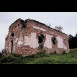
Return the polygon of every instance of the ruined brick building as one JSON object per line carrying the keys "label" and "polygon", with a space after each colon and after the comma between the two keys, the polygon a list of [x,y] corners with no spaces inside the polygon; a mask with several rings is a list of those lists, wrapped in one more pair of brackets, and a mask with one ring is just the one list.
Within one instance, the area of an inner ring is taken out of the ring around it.
{"label": "ruined brick building", "polygon": [[24,55],[29,55],[36,54],[36,53],[41,51],[42,50],[43,50],[47,53],[56,53],[54,52],[58,53],[62,53],[66,52],[64,53],[69,53],[69,49],[68,38],[66,34],[58,31],[45,25],[45,24],[39,22],[35,20],[29,19],[25,20],[25,21],[21,19],[16,20],[13,24],[12,22],[12,24],[9,28],[9,31],[7,36],[5,40],[5,49],[7,53],[12,53]]}

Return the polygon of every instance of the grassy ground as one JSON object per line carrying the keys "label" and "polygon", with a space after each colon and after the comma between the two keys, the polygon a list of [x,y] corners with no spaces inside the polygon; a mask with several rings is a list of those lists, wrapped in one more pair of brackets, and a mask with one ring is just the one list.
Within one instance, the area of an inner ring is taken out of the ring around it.
{"label": "grassy ground", "polygon": [[44,53],[38,53],[37,55],[27,56],[29,57],[24,57],[17,55],[11,54],[5,55],[1,55],[0,58],[0,64],[77,64],[77,49],[71,49],[70,53],[68,54],[53,54],[47,55]]}

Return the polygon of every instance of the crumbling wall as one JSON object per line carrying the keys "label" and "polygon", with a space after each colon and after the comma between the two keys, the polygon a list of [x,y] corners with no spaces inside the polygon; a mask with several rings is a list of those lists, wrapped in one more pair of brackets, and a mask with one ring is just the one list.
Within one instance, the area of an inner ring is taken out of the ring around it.
{"label": "crumbling wall", "polygon": [[[69,53],[69,49],[68,38],[66,34],[60,32],[45,26],[46,25],[39,24],[35,22],[31,21],[30,20],[29,25],[34,29],[30,31],[32,31],[36,33],[37,35],[42,34],[43,34],[45,38],[43,46],[44,46],[43,49],[46,50],[47,53],[55,53],[53,52],[60,53],[65,53],[63,52],[68,53]],[[53,43],[52,38],[55,38],[55,44]]]}
{"label": "crumbling wall", "polygon": [[[45,53],[54,53],[54,52],[58,53],[62,53],[66,52],[64,53],[69,53],[69,47],[67,35],[57,31],[48,27],[47,27],[43,24],[41,24],[32,20],[26,20],[25,22],[23,21],[20,22],[20,20],[17,20],[16,22],[12,24],[9,28],[8,37],[5,42],[5,48],[8,54],[9,53],[13,53],[25,55],[30,55],[35,54],[40,51],[43,50],[47,52]],[[12,41],[13,43],[13,49],[12,46]]]}

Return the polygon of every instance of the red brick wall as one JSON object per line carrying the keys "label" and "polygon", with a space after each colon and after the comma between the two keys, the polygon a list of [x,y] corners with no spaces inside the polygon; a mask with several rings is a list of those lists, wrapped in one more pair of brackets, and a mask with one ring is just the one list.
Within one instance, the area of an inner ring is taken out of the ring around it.
{"label": "red brick wall", "polygon": [[[32,20],[26,20],[26,24],[25,22],[26,27],[24,28],[22,28],[22,25],[20,21],[22,20],[19,19],[13,23],[9,28],[8,36],[6,37],[8,37],[6,41],[5,42],[5,48],[7,52],[11,53],[11,41],[13,40],[13,51],[12,52],[18,54],[26,55],[30,55],[35,54],[41,50],[44,50],[47,52],[45,53],[54,53],[56,50],[56,53],[64,53],[62,52],[68,53],[69,52],[69,48],[68,39],[67,35],[63,33],[57,31],[45,26],[45,25],[39,23]],[[66,47],[67,49],[62,48],[58,48],[57,43],[59,41],[56,41],[56,45],[53,45],[52,40],[52,36],[53,37],[57,38],[55,37],[61,37],[62,40],[63,38],[63,43]],[[44,41],[40,44],[38,42],[38,38],[39,34],[45,35],[44,36]],[[49,45],[51,45],[50,42],[49,41],[51,41],[51,43],[52,43],[52,48],[49,48],[45,47],[46,45],[45,43],[47,40],[49,43],[50,44],[47,44],[47,46],[50,47],[51,47],[51,46],[48,46]],[[51,40],[50,40],[48,41],[46,35],[47,36],[48,35],[49,36],[48,39],[51,37]],[[44,48],[40,49],[40,45],[44,45],[43,46],[43,47]],[[14,37],[11,36],[12,33],[14,33]],[[34,35],[30,36],[32,35],[30,34],[36,34]],[[33,40],[30,40],[31,39]],[[35,46],[36,45],[38,46]]]}

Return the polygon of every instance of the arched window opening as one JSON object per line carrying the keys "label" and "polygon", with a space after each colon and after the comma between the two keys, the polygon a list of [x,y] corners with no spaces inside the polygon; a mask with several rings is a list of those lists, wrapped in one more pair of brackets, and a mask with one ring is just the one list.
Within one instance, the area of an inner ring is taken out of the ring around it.
{"label": "arched window opening", "polygon": [[41,33],[38,37],[38,43],[42,43],[44,41],[44,37]]}

